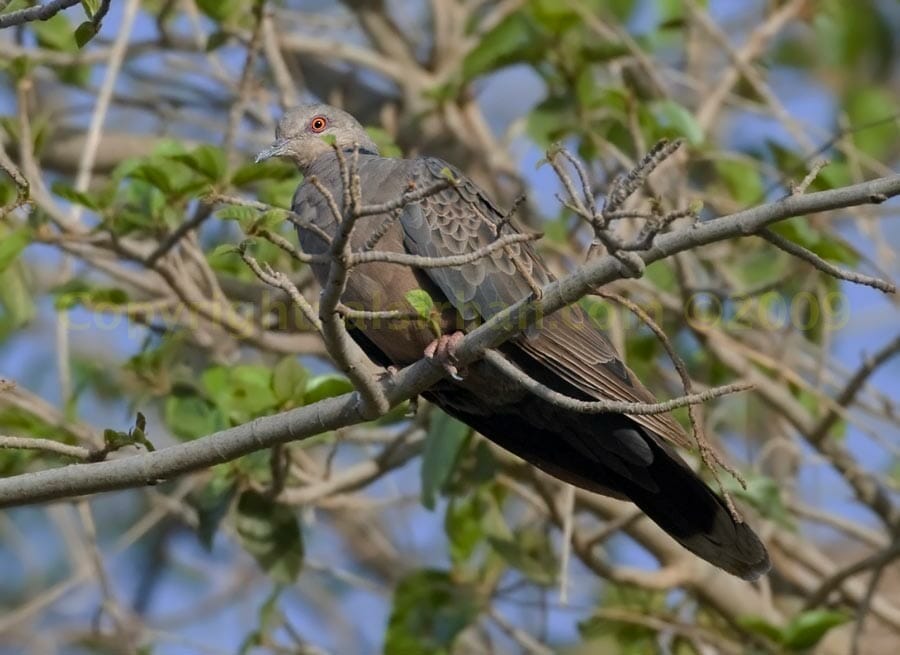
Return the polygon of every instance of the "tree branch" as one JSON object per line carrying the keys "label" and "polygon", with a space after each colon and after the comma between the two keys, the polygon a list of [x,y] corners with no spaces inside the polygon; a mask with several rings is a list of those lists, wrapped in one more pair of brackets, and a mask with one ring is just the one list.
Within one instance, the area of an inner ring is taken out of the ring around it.
{"label": "tree branch", "polygon": [[0,15],[0,29],[23,24],[34,21],[44,21],[51,18],[61,11],[80,3],[80,0],[52,0],[44,4],[37,5],[23,9],[4,15]]}
{"label": "tree branch", "polygon": [[[15,476],[0,480],[0,508],[150,484],[234,459],[248,453],[278,444],[305,438],[365,420],[355,394],[346,394],[273,416],[266,417],[186,443],[113,461],[88,464],[74,464],[66,467]],[[647,265],[680,252],[726,239],[753,235],[769,224],[794,216],[880,201],[900,194],[900,174],[842,188],[791,197],[659,236],[651,248],[638,254]],[[574,302],[597,287],[631,274],[617,258],[605,256],[590,261],[577,271],[546,286],[540,299],[523,299],[502,311],[464,337],[454,353],[462,366],[475,360],[488,348],[494,348],[538,319]],[[392,406],[424,391],[440,379],[444,373],[424,359],[398,372],[392,379],[382,382],[387,399]]]}

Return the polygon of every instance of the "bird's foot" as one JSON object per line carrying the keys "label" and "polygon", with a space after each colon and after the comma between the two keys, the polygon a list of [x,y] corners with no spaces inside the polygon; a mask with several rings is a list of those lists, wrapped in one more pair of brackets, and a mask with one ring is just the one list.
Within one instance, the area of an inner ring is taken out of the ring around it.
{"label": "bird's foot", "polygon": [[426,346],[424,353],[425,357],[431,360],[437,364],[454,380],[459,381],[463,379],[456,365],[457,361],[454,352],[459,343],[465,335],[461,330],[448,335],[442,335]]}
{"label": "bird's foot", "polygon": [[377,374],[377,381],[383,385],[385,389],[390,390],[396,385],[396,377],[400,370],[399,368],[393,365],[389,365]]}

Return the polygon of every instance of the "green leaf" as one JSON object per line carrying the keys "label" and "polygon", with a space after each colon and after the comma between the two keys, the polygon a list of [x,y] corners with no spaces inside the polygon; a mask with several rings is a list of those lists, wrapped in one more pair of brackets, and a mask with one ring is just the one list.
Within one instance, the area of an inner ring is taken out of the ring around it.
{"label": "green leaf", "polygon": [[793,521],[786,507],[779,485],[772,478],[762,475],[752,474],[747,477],[747,488],[743,489],[740,485],[730,477],[725,486],[729,492],[751,504],[760,514],[775,521],[788,528],[793,527]]}
{"label": "green leaf", "polygon": [[431,511],[435,508],[436,496],[450,477],[458,459],[461,449],[472,429],[441,411],[435,411],[432,416],[424,447],[421,469],[421,492],[422,504]]}
{"label": "green leaf", "polygon": [[439,173],[441,177],[447,180],[453,184],[457,184],[459,181],[453,170],[452,171],[450,167],[446,166],[441,169]]}
{"label": "green leaf", "polygon": [[177,181],[170,167],[161,162],[149,160],[140,164],[130,172],[130,177],[148,182],[150,184],[166,194],[172,194],[178,185]]}
{"label": "green leaf", "polygon": [[76,278],[54,289],[53,293],[55,297],[54,305],[57,310],[67,310],[78,305],[84,305],[97,308],[102,310],[104,305],[122,305],[130,301],[127,292],[120,288],[114,287],[92,287],[82,280]]}
{"label": "green leaf", "polygon": [[197,6],[207,16],[217,22],[226,22],[227,19],[240,15],[242,0],[197,0]]}
{"label": "green leaf", "polygon": [[75,30],[74,36],[76,44],[79,49],[83,48],[88,42],[94,38],[98,32],[98,26],[91,21],[84,21]]}
{"label": "green leaf", "polygon": [[244,491],[238,500],[235,526],[244,549],[254,557],[260,566],[264,570],[277,582],[287,584],[294,583],[302,567],[304,552],[303,541],[298,522],[293,510],[255,491]]}
{"label": "green leaf", "polygon": [[88,18],[93,18],[100,6],[100,0],[81,0],[82,6]]}
{"label": "green leaf", "polygon": [[127,431],[119,431],[112,429],[105,429],[103,433],[104,441],[104,450],[107,452],[112,452],[127,446],[143,445],[150,453],[156,449],[146,437],[146,419],[142,413],[138,412],[136,417],[135,426]]}
{"label": "green leaf", "polygon": [[261,213],[248,223],[241,222],[241,226],[245,233],[249,234],[253,234],[260,230],[264,229],[273,230],[286,220],[288,213],[285,209],[274,208]]}
{"label": "green leaf", "polygon": [[83,89],[87,87],[90,81],[92,67],[86,64],[84,65],[72,65],[62,66],[57,69],[57,75],[62,82],[78,87]]}
{"label": "green leaf", "polygon": [[54,182],[51,188],[54,194],[68,201],[85,207],[92,210],[96,211],[101,208],[99,199],[90,194],[79,191],[72,187],[60,182]]}
{"label": "green leaf", "polygon": [[447,506],[444,521],[444,529],[449,541],[449,553],[452,563],[457,564],[465,562],[471,557],[479,543],[484,539],[485,535],[481,519],[484,513],[484,501],[481,495],[477,492],[467,497],[452,496]]}
{"label": "green leaf", "polygon": [[205,256],[209,260],[216,259],[231,255],[238,255],[239,250],[234,244],[225,243],[217,246]]}
{"label": "green leaf", "polygon": [[292,204],[293,197],[298,185],[297,178],[292,176],[291,178],[282,180],[263,180],[257,191],[257,196],[260,201],[272,206],[290,209]]}
{"label": "green leaf", "polygon": [[218,409],[202,398],[195,395],[180,396],[173,395],[166,398],[164,413],[164,419],[171,432],[176,436],[182,439],[189,440],[208,435],[226,427],[224,417]]}
{"label": "green leaf", "polygon": [[760,201],[764,196],[763,182],[758,165],[750,161],[742,159],[723,159],[715,161],[714,165],[716,172],[722,180],[729,193],[735,201],[742,205],[749,205]]}
{"label": "green leaf", "polygon": [[851,136],[854,143],[859,149],[876,159],[883,160],[892,152],[897,152],[897,145],[900,141],[900,129],[897,118],[900,108],[895,94],[879,86],[853,89],[849,94],[845,103],[847,114],[851,124]]}
{"label": "green leaf", "polygon": [[[287,162],[276,159],[270,159],[257,163],[252,163],[242,166],[236,170],[231,179],[231,183],[235,186],[241,187],[262,180],[278,180],[295,179],[297,176],[297,172],[294,166]],[[299,182],[299,180],[294,183],[295,188]]]}
{"label": "green leaf", "polygon": [[228,205],[218,210],[217,215],[220,220],[235,220],[241,223],[246,222],[252,222],[258,214],[257,210],[250,207],[239,205]]}
{"label": "green leaf", "polygon": [[468,585],[456,584],[447,571],[425,569],[411,573],[400,581],[395,591],[392,610],[388,624],[383,652],[387,655],[449,655],[456,638],[478,616],[479,604],[475,589]]}
{"label": "green leaf", "polygon": [[24,326],[35,316],[36,310],[34,292],[28,288],[24,278],[22,267],[14,266],[0,272],[0,336],[9,331]]}
{"label": "green leaf", "polygon": [[29,23],[29,27],[34,31],[39,45],[52,50],[68,52],[75,52],[78,48],[69,21],[64,14],[58,13],[46,20]]}
{"label": "green leaf", "polygon": [[221,149],[213,146],[204,144],[198,147],[189,153],[184,153],[173,156],[172,159],[181,162],[196,172],[213,182],[221,180],[224,176],[226,172],[227,166],[225,155]]}
{"label": "green leaf", "polygon": [[758,616],[751,615],[738,617],[737,623],[741,627],[749,632],[760,635],[776,643],[780,644],[783,639],[783,629]]}
{"label": "green leaf", "polygon": [[549,585],[554,582],[558,566],[551,544],[544,533],[535,529],[518,531],[511,540],[489,535],[488,541],[495,552],[499,555],[511,566],[521,571],[524,575],[537,584],[542,585]]}
{"label": "green leaf", "polygon": [[793,618],[783,630],[782,644],[791,651],[804,651],[814,647],[824,636],[830,630],[851,620],[851,617],[843,613],[824,609],[818,609],[801,613]]}
{"label": "green leaf", "polygon": [[208,395],[233,424],[238,425],[258,416],[268,413],[276,408],[277,402],[272,387],[272,371],[266,366],[240,365],[231,367],[218,366],[207,369],[201,376],[202,384]]}
{"label": "green leaf", "polygon": [[230,37],[230,34],[224,31],[216,31],[208,36],[205,48],[205,52],[212,52],[216,50],[227,43]]}
{"label": "green leaf", "polygon": [[663,100],[651,103],[662,125],[672,128],[677,135],[682,136],[692,145],[697,145],[702,143],[704,139],[704,134],[702,129],[691,112],[687,108],[672,100]]}
{"label": "green leaf", "polygon": [[540,146],[544,148],[568,135],[577,128],[577,119],[572,108],[572,103],[570,99],[556,96],[552,96],[542,102],[529,113],[527,117],[526,130],[529,136]]}
{"label": "green leaf", "polygon": [[407,301],[422,318],[427,319],[431,317],[434,306],[433,300],[426,290],[416,289],[406,293],[405,297]]}
{"label": "green leaf", "polygon": [[401,157],[403,153],[397,145],[390,134],[385,130],[379,127],[370,126],[365,128],[368,135],[376,145],[381,156],[392,158]]}
{"label": "green leaf", "polygon": [[302,405],[309,375],[307,371],[294,356],[286,356],[273,368],[272,379],[272,386],[276,397],[283,407],[293,407]]}
{"label": "green leaf", "polygon": [[31,241],[31,233],[29,229],[25,227],[21,227],[13,231],[0,237],[0,273],[4,272],[18,257],[24,249]]}
{"label": "green leaf", "polygon": [[842,240],[840,236],[819,231],[812,227],[807,218],[802,216],[788,219],[780,222],[771,227],[773,231],[791,241],[809,250],[827,260],[850,265],[857,265],[860,256],[854,248]]}
{"label": "green leaf", "polygon": [[896,45],[893,37],[892,22],[879,7],[889,7],[873,0],[857,0],[851,4],[841,0],[824,0],[814,14],[812,22],[816,30],[817,43],[806,46],[805,50],[813,52],[816,65],[847,71],[849,75],[869,75],[872,68],[878,77],[886,76],[896,58]]}
{"label": "green leaf", "polygon": [[10,74],[14,80],[19,81],[29,74],[36,64],[35,62],[24,55],[16,56],[6,64]]}
{"label": "green leaf", "polygon": [[341,375],[332,373],[315,376],[308,380],[304,397],[304,404],[309,405],[323,399],[333,397],[347,393],[353,390],[353,386],[347,378]]}
{"label": "green leaf", "polygon": [[196,529],[198,538],[207,551],[211,551],[215,535],[222,520],[226,514],[237,491],[237,483],[230,473],[224,473],[222,467],[216,467],[213,471],[215,476],[196,493],[192,495],[191,501],[197,513],[198,524]]}
{"label": "green leaf", "polygon": [[464,57],[462,68],[463,81],[467,82],[482,74],[519,61],[531,60],[543,51],[537,31],[529,18],[521,12],[513,12],[480,38],[477,45]]}

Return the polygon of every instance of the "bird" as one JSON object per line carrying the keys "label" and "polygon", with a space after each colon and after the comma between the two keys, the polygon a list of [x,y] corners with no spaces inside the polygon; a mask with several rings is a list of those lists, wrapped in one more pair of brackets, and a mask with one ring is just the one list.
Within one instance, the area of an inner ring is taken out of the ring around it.
{"label": "bird", "polygon": [[[440,361],[449,374],[421,395],[498,445],[554,477],[586,490],[630,501],[687,550],[728,573],[752,581],[771,569],[767,550],[750,526],[731,512],[725,502],[684,461],[674,447],[691,447],[682,427],[670,414],[636,415],[579,412],[535,393],[485,357],[457,370],[453,362],[453,347],[468,330],[551,282],[554,277],[530,242],[513,243],[465,265],[421,268],[382,261],[363,263],[351,269],[341,301],[350,308],[415,313],[409,293],[425,291],[439,310],[438,329],[422,320],[366,318],[348,326],[352,336],[375,364],[399,369],[428,356]],[[435,258],[472,252],[519,228],[494,204],[487,194],[453,165],[435,157],[385,158],[361,124],[349,113],[327,104],[309,103],[287,110],[277,124],[274,143],[257,155],[258,162],[275,156],[294,163],[304,176],[292,202],[302,249],[309,254],[326,254],[339,225],[321,187],[340,203],[343,192],[340,156],[355,163],[362,201],[367,205],[392,201],[411,189],[423,189],[449,178],[453,183],[402,208],[398,214],[359,217],[349,238],[352,250],[375,249]],[[651,403],[657,400],[623,361],[607,337],[577,303],[545,317],[498,347],[498,354],[516,370],[557,392],[582,401],[611,400]],[[310,266],[322,285],[328,279],[331,259],[318,257]]]}

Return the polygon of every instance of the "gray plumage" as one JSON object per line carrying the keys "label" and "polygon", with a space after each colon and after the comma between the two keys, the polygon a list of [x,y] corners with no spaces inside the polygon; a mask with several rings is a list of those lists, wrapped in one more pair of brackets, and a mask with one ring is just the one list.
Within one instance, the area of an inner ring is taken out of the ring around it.
{"label": "gray plumage", "polygon": [[[485,361],[470,364],[463,381],[445,380],[428,391],[425,396],[498,444],[557,477],[589,490],[633,500],[658,524],[693,553],[734,574],[752,580],[770,568],[765,548],[747,524],[734,522],[724,503],[688,468],[670,445],[689,446],[682,428],[669,414],[642,416],[579,413],[552,404],[533,395]],[[420,189],[441,179],[448,168],[459,183],[405,208],[398,219],[390,223],[375,249],[438,257],[471,252],[516,229],[476,185],[447,163],[434,158],[394,159],[382,158],[373,142],[351,115],[325,104],[304,105],[287,113],[278,126],[275,144],[259,157],[281,156],[292,160],[308,178],[314,176],[339,200],[342,196],[341,174],[333,147],[322,137],[330,137],[350,157],[356,147],[363,203],[371,204],[392,201],[412,186]],[[532,284],[544,285],[553,278],[530,244],[517,243],[464,266],[419,269],[381,262],[366,263],[352,269],[342,302],[357,309],[412,311],[405,294],[424,288],[442,309],[442,330],[447,333],[468,328],[532,293]],[[505,343],[500,352],[527,374],[556,391],[581,400],[609,399],[653,403],[655,398],[626,367],[607,338],[576,305],[544,318],[539,326]],[[375,362],[404,366],[418,360],[435,335],[421,322],[403,320],[372,320],[358,324],[352,334]],[[294,212],[332,236],[338,228],[322,194],[307,181],[294,194]],[[351,239],[351,248],[361,250],[390,217],[370,216],[359,219]],[[299,229],[300,244],[309,253],[327,252],[327,244],[311,229]],[[328,264],[317,264],[313,269],[320,282],[327,278]]]}

